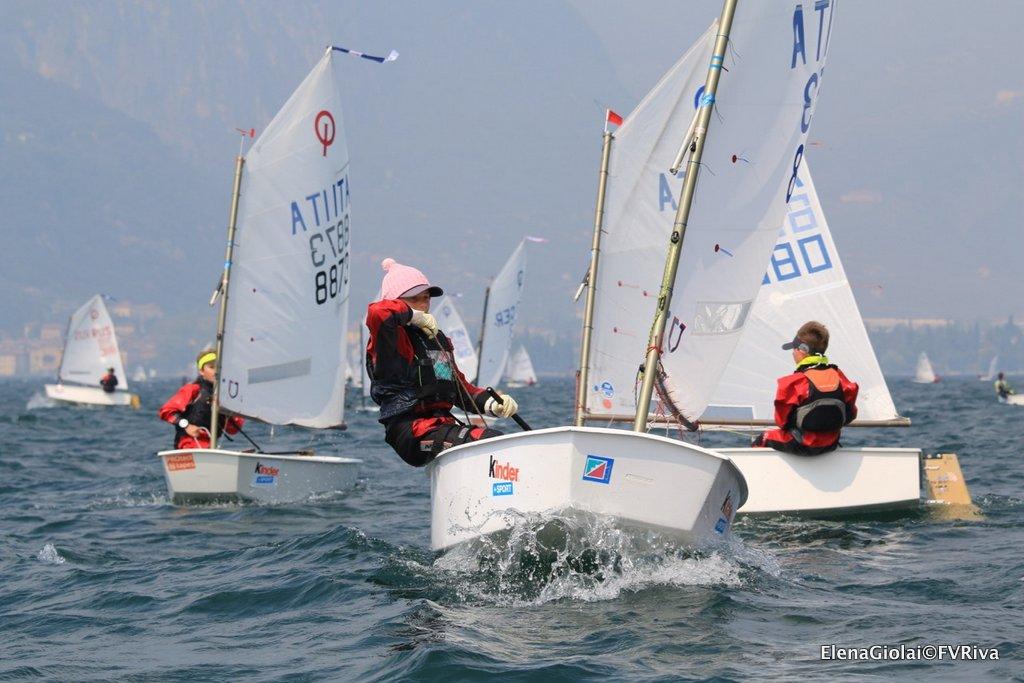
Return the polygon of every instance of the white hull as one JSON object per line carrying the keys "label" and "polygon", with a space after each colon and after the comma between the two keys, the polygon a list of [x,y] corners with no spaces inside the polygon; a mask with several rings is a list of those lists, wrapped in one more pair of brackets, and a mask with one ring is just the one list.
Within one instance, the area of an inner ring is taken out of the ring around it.
{"label": "white hull", "polygon": [[511,527],[520,515],[543,515],[570,508],[613,517],[623,527],[651,529],[678,537],[685,544],[717,539],[729,534],[735,510],[746,500],[747,490],[741,473],[725,458],[703,448],[658,436],[613,429],[577,427],[561,427],[506,435],[449,449],[427,467],[431,482],[431,547],[436,551]]}
{"label": "white hull", "polygon": [[732,460],[742,473],[749,488],[749,496],[738,512],[745,514],[764,514],[779,513],[837,515],[909,508],[919,504],[921,492],[920,450],[911,448],[842,448],[834,452],[815,456],[799,456],[762,448],[724,448],[717,451]]}
{"label": "white hull", "polygon": [[938,378],[930,379],[920,379],[915,377],[912,380],[913,383],[920,384],[931,384],[936,383],[940,380]]}
{"label": "white hull", "polygon": [[60,384],[45,384],[45,391],[48,398],[58,401],[73,404],[111,406],[130,406],[134,395],[125,391],[117,391],[109,394],[99,387],[91,387],[78,385]]}
{"label": "white hull", "polygon": [[999,402],[1011,405],[1024,405],[1024,394],[1012,394],[1004,398],[999,398]]}
{"label": "white hull", "polygon": [[330,456],[271,455],[224,450],[198,449],[165,450],[158,454],[161,459],[169,495],[174,503],[241,500],[277,503],[303,500],[314,494],[344,490],[353,487],[361,460]]}

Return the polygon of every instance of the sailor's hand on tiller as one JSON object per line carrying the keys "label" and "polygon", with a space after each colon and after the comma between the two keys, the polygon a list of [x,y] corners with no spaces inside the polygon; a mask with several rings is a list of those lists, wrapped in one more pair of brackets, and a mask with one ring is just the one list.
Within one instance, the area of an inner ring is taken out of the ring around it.
{"label": "sailor's hand on tiller", "polygon": [[512,397],[506,394],[501,394],[502,402],[500,404],[493,398],[488,398],[485,404],[485,411],[496,417],[505,418],[509,418],[518,412],[518,404]]}

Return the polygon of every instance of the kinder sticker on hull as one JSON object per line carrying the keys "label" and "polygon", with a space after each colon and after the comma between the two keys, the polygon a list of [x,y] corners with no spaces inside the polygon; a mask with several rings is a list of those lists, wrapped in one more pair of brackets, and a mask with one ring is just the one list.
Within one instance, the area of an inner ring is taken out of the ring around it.
{"label": "kinder sticker on hull", "polygon": [[276,486],[277,480],[279,473],[279,468],[275,467],[262,465],[261,463],[257,462],[252,482],[252,486]]}
{"label": "kinder sticker on hull", "polygon": [[507,482],[497,482],[492,485],[492,496],[500,496],[513,495],[514,491],[514,484],[511,482],[505,481]]}
{"label": "kinder sticker on hull", "polygon": [[606,457],[593,455],[588,455],[582,478],[585,481],[589,481],[604,484],[609,484],[611,478],[614,461],[614,459]]}

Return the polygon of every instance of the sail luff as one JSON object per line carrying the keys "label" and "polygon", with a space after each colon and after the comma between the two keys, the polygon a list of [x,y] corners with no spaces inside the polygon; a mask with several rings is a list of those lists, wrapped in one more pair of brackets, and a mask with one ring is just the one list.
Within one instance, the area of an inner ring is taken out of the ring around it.
{"label": "sail luff", "polygon": [[220,404],[221,373],[223,365],[224,335],[228,305],[231,269],[237,223],[241,185],[245,160],[244,156],[239,152],[236,162],[228,224],[225,257],[219,289],[220,297],[216,333],[216,369],[211,406],[210,439],[210,448],[216,449],[218,441]]}
{"label": "sail luff", "polygon": [[600,252],[601,235],[603,226],[605,201],[611,148],[614,137],[607,129],[607,124],[602,140],[602,152],[598,191],[596,202],[590,265],[587,276],[587,290],[583,322],[582,338],[574,415],[574,423],[578,426],[584,426],[589,382],[591,342],[593,330],[593,320]]}

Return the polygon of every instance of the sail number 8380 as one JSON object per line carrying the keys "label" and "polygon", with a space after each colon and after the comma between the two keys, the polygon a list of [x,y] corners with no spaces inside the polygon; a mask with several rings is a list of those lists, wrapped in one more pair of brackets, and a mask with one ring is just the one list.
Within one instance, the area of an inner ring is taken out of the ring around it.
{"label": "sail number 8380", "polygon": [[318,305],[324,304],[342,293],[349,280],[349,218],[346,214],[334,225],[328,227],[321,232],[312,234],[309,239],[311,262],[315,269],[314,274],[315,300]]}

